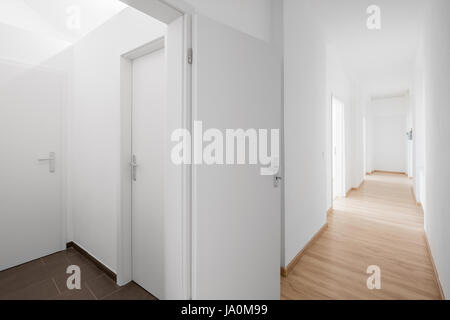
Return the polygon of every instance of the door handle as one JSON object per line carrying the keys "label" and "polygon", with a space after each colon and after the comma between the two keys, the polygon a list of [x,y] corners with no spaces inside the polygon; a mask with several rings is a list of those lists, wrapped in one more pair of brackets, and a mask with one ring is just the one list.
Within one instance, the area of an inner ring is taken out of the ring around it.
{"label": "door handle", "polygon": [[55,171],[55,166],[56,156],[54,152],[50,152],[48,158],[42,158],[38,159],[38,162],[43,162],[48,161],[49,163],[49,171],[50,173],[54,173]]}
{"label": "door handle", "polygon": [[137,164],[137,160],[135,155],[132,155],[132,160],[130,165],[131,167],[132,179],[133,181],[137,181],[137,175],[136,173],[138,165]]}
{"label": "door handle", "polygon": [[274,188],[278,188],[280,183],[283,179],[281,176],[274,176]]}

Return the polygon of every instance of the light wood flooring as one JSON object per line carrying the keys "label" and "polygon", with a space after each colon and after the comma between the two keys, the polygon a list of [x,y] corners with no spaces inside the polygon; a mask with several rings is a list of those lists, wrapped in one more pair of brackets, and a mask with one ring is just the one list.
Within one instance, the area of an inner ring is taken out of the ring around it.
{"label": "light wood flooring", "polygon": [[[352,300],[392,299],[405,300],[440,299],[440,294],[433,270],[432,263],[428,253],[424,236],[422,210],[416,205],[411,188],[411,180],[404,175],[381,173],[376,173],[369,176],[359,190],[352,191],[347,198],[337,199],[334,204],[334,210],[328,219],[328,227],[304,254],[287,278],[281,277],[281,300],[321,300],[325,299]],[[366,272],[369,265],[378,265],[381,269],[381,290],[368,290],[366,283],[369,276]]]}

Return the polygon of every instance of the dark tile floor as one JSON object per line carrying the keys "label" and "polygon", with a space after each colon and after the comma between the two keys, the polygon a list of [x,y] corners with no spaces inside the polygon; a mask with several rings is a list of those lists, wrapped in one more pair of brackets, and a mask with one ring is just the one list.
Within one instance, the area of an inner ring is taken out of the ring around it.
{"label": "dark tile floor", "polygon": [[[156,298],[139,286],[133,282],[121,287],[117,286],[114,281],[98,268],[90,261],[72,248],[38,259],[16,267],[0,272],[0,300],[155,300]],[[68,290],[66,282],[70,275],[65,272],[69,265],[79,265],[81,272],[81,290]]]}

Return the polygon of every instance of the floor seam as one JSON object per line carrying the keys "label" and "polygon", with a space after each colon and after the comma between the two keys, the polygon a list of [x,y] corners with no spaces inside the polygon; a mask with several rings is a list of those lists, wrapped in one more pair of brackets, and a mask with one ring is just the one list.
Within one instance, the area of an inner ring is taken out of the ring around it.
{"label": "floor seam", "polygon": [[91,289],[87,283],[86,281],[85,284],[84,284],[88,290],[93,296],[96,300],[99,300],[92,290]]}

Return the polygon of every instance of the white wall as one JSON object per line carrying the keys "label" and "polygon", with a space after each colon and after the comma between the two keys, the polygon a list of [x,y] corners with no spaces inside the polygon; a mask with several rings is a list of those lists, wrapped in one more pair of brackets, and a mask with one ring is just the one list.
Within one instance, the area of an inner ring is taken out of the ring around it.
{"label": "white wall", "polygon": [[450,224],[450,202],[449,198],[450,184],[450,128],[449,124],[450,116],[450,91],[448,87],[450,82],[450,63],[449,59],[450,45],[450,37],[447,36],[450,29],[450,20],[447,15],[450,10],[450,2],[446,0],[433,0],[428,3],[432,7],[429,15],[427,28],[425,33],[424,54],[424,66],[426,121],[426,157],[425,161],[426,185],[425,227],[436,266],[446,298],[450,298],[450,251],[448,247],[450,240],[449,228]]}
{"label": "white wall", "polygon": [[417,202],[421,203],[424,207],[426,202],[425,195],[425,162],[426,148],[425,141],[426,125],[425,92],[424,71],[423,64],[424,60],[423,53],[423,41],[422,41],[419,49],[414,72],[414,77],[411,86],[411,106],[412,116],[413,138],[413,187]]}
{"label": "white wall", "polygon": [[3,59],[26,64],[35,65],[39,65],[61,52],[70,46],[68,42],[45,36],[20,28],[6,24],[0,23],[0,58]]}
{"label": "white wall", "polygon": [[347,192],[353,188],[358,188],[364,179],[363,121],[364,111],[364,102],[362,89],[352,81],[348,74],[336,48],[331,45],[327,45],[327,91],[326,96],[327,100],[326,117],[326,134],[327,142],[326,146],[327,194],[327,208],[332,208],[332,135],[331,131],[332,127],[332,118],[331,114],[332,106],[331,97],[334,96],[344,103],[345,137],[345,191]]}
{"label": "white wall", "polygon": [[73,107],[70,114],[69,149],[69,210],[72,216],[73,240],[104,264],[115,271],[117,267],[117,218],[120,207],[120,69],[120,56],[165,34],[165,25],[129,7],[74,45],[74,96]]}
{"label": "white wall", "polygon": [[351,177],[352,188],[357,188],[361,185],[364,180],[365,175],[364,154],[364,129],[363,125],[365,113],[365,97],[363,89],[353,83],[352,89],[353,87],[352,93],[353,109],[352,116],[353,114],[352,129],[352,136],[350,137],[352,146],[352,154]]}
{"label": "white wall", "polygon": [[284,23],[285,35],[284,40],[285,62],[285,116],[285,193],[284,242],[284,267],[288,264],[326,222],[326,169],[325,154],[326,142],[325,109],[328,104],[326,100],[326,49],[322,33],[313,16],[311,6],[311,1],[306,0],[286,0],[284,4]]}
{"label": "white wall", "polygon": [[374,125],[374,166],[376,170],[398,172],[406,172],[406,161],[407,157],[405,145],[406,119],[403,115],[397,115],[395,116],[377,116],[373,117]]}
{"label": "white wall", "polygon": [[219,22],[235,28],[252,36],[269,42],[271,38],[271,17],[272,1],[281,1],[279,0],[184,0],[193,6],[197,12]]}
{"label": "white wall", "polygon": [[[62,101],[63,102],[62,111],[64,115],[62,136],[63,142],[60,157],[63,171],[66,171],[67,147],[67,134],[69,111],[72,100],[72,91],[70,90],[72,84],[73,49],[68,42],[61,40],[35,32],[23,26],[15,26],[0,23],[0,61],[18,63],[26,67],[42,67],[46,69],[53,70],[61,74],[64,82],[62,85],[63,92]],[[64,237],[72,238],[71,232],[69,231],[71,222],[70,213],[63,214],[63,225],[67,225],[62,231]],[[67,190],[67,175],[62,175],[63,183],[62,198],[63,208],[67,211],[66,203],[68,195]],[[4,12],[2,19],[7,18],[7,12]],[[34,21],[28,21],[32,26]],[[7,21],[8,23],[13,21]]]}
{"label": "white wall", "polygon": [[326,175],[327,187],[326,200],[327,208],[332,208],[332,116],[331,112],[332,108],[332,101],[331,97],[334,96],[344,104],[345,138],[345,176],[344,178],[345,192],[358,185],[362,182],[362,173],[358,171],[363,171],[357,163],[361,163],[360,156],[355,156],[356,152],[361,152],[362,141],[357,138],[362,136],[362,127],[355,125],[358,121],[362,123],[361,105],[357,95],[359,91],[357,87],[352,83],[345,70],[339,55],[335,47],[327,45],[327,63],[326,120],[326,155]]}
{"label": "white wall", "polygon": [[407,130],[407,119],[409,107],[409,100],[406,95],[401,97],[373,99],[370,103],[367,114],[368,130],[368,157],[370,157],[370,170],[374,170],[398,172],[407,172],[407,154],[408,142],[406,134]]}

